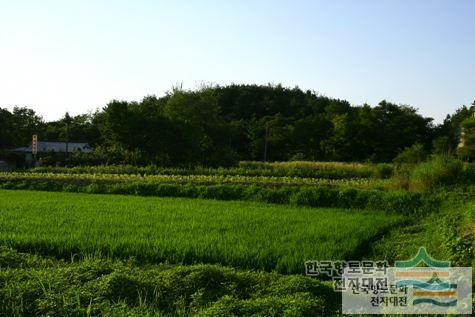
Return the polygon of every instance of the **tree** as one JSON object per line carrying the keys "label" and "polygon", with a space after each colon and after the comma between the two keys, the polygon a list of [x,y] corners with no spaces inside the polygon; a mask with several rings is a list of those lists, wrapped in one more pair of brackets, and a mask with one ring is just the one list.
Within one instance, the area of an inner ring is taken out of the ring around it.
{"label": "tree", "polygon": [[447,136],[449,140],[449,153],[454,153],[457,149],[461,139],[462,127],[462,122],[466,119],[472,117],[475,113],[475,100],[470,107],[466,106],[465,105],[457,109],[455,113],[451,115],[447,115],[442,125],[438,126],[435,132],[435,137]]}
{"label": "tree", "polygon": [[475,159],[475,116],[470,118],[465,119],[462,123],[462,134],[460,143],[457,152],[458,155],[469,159]]}
{"label": "tree", "polygon": [[6,109],[4,109],[0,108],[0,150],[8,149],[9,148],[13,147],[14,143],[14,139],[13,132],[14,134],[13,125],[13,121],[12,114]]}
{"label": "tree", "polygon": [[435,138],[434,139],[432,143],[432,153],[438,155],[450,155],[451,151],[450,139],[449,136],[439,136]]}
{"label": "tree", "polygon": [[0,149],[6,149],[14,147],[24,146],[30,143],[33,134],[40,134],[44,127],[44,123],[41,117],[36,114],[34,110],[23,107],[14,107],[12,113],[6,109],[0,109]]}
{"label": "tree", "polygon": [[231,85],[227,86],[205,86],[193,91],[177,87],[163,97],[147,96],[138,102],[112,101],[101,110],[94,113],[75,116],[67,115],[59,120],[45,123],[32,110],[20,108],[12,112],[0,109],[0,147],[10,147],[28,144],[33,133],[38,133],[41,140],[66,140],[87,142],[98,149],[95,161],[103,161],[121,163],[172,165],[183,166],[194,165],[217,166],[229,165],[241,160],[283,160],[294,158],[314,160],[361,161],[390,162],[405,149],[417,143],[421,144],[426,152],[430,150],[436,137],[448,137],[451,147],[457,138],[455,130],[472,110],[466,107],[451,116],[440,126],[434,127],[432,119],[423,117],[413,107],[394,104],[383,100],[375,108],[368,105],[352,106],[346,101],[321,96],[312,91],[303,91],[297,87],[287,88],[280,85]]}

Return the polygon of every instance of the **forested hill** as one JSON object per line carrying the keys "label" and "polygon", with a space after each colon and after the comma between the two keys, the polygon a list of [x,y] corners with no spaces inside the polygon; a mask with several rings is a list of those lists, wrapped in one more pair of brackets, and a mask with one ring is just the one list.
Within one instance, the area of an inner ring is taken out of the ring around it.
{"label": "forested hill", "polygon": [[163,97],[147,96],[140,102],[113,101],[96,113],[71,117],[67,115],[57,122],[45,122],[30,109],[16,108],[11,112],[0,108],[0,148],[5,149],[28,144],[32,133],[39,133],[39,139],[46,141],[64,140],[88,142],[96,148],[93,159],[106,163],[118,163],[176,165],[200,164],[214,166],[231,164],[239,160],[257,160],[282,161],[291,159],[341,161],[391,161],[396,155],[409,146],[419,143],[429,152],[435,142],[449,151],[457,146],[458,138],[457,129],[461,121],[473,113],[474,107],[462,107],[453,115],[448,117],[442,125],[435,126],[430,118],[423,117],[412,107],[398,105],[383,101],[376,106],[351,106],[347,101],[321,96],[311,91],[303,91],[298,88],[291,89],[280,86],[231,85],[223,87],[207,87],[194,91],[175,89]]}

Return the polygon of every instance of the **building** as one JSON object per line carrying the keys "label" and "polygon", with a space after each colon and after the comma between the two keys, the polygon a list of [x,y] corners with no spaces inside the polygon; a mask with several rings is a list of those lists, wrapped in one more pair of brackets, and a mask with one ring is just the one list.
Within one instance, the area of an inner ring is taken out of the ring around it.
{"label": "building", "polygon": [[[90,147],[88,143],[66,142],[52,142],[38,141],[37,144],[37,152],[41,154],[42,153],[64,153],[83,152],[85,153],[92,152],[92,148]],[[31,142],[29,146],[24,147],[20,147],[10,150],[13,152],[21,153],[25,153],[25,161],[29,162],[33,161],[32,148]]]}

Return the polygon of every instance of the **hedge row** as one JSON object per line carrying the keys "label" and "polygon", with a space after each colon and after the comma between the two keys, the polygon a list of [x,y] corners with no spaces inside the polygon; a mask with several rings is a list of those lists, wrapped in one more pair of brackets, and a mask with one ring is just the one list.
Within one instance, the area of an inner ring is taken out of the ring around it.
{"label": "hedge row", "polygon": [[0,189],[23,189],[34,190],[75,192],[99,194],[120,194],[144,196],[197,198],[223,200],[245,200],[281,204],[288,204],[313,207],[331,207],[342,208],[375,209],[391,212],[409,214],[427,212],[439,209],[441,199],[437,196],[404,191],[394,191],[368,190],[345,188],[313,187],[294,187],[290,186],[276,187],[267,187],[223,184],[219,185],[171,184],[119,183],[106,184],[102,183],[77,184],[51,181],[44,182],[29,180],[13,181],[0,183]]}

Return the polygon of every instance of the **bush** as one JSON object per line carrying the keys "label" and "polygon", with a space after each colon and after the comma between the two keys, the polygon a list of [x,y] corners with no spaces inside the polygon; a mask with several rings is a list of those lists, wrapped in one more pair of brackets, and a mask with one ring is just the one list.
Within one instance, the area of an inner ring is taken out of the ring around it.
{"label": "bush", "polygon": [[385,164],[381,163],[383,164],[377,164],[374,169],[373,172],[373,177],[377,178],[384,179],[390,178],[393,174],[393,166],[390,164]]}
{"label": "bush", "polygon": [[398,164],[408,163],[409,164],[417,164],[422,162],[426,160],[427,158],[427,154],[424,148],[424,145],[420,143],[417,143],[407,148],[396,156],[393,161]]}
{"label": "bush", "polygon": [[415,167],[410,176],[410,187],[413,189],[433,189],[439,186],[453,185],[459,183],[463,178],[464,165],[461,161],[449,156],[435,156],[432,160],[418,165]]}
{"label": "bush", "polygon": [[435,138],[432,143],[432,153],[436,155],[449,155],[451,152],[451,145],[450,138],[447,136],[442,136]]}

